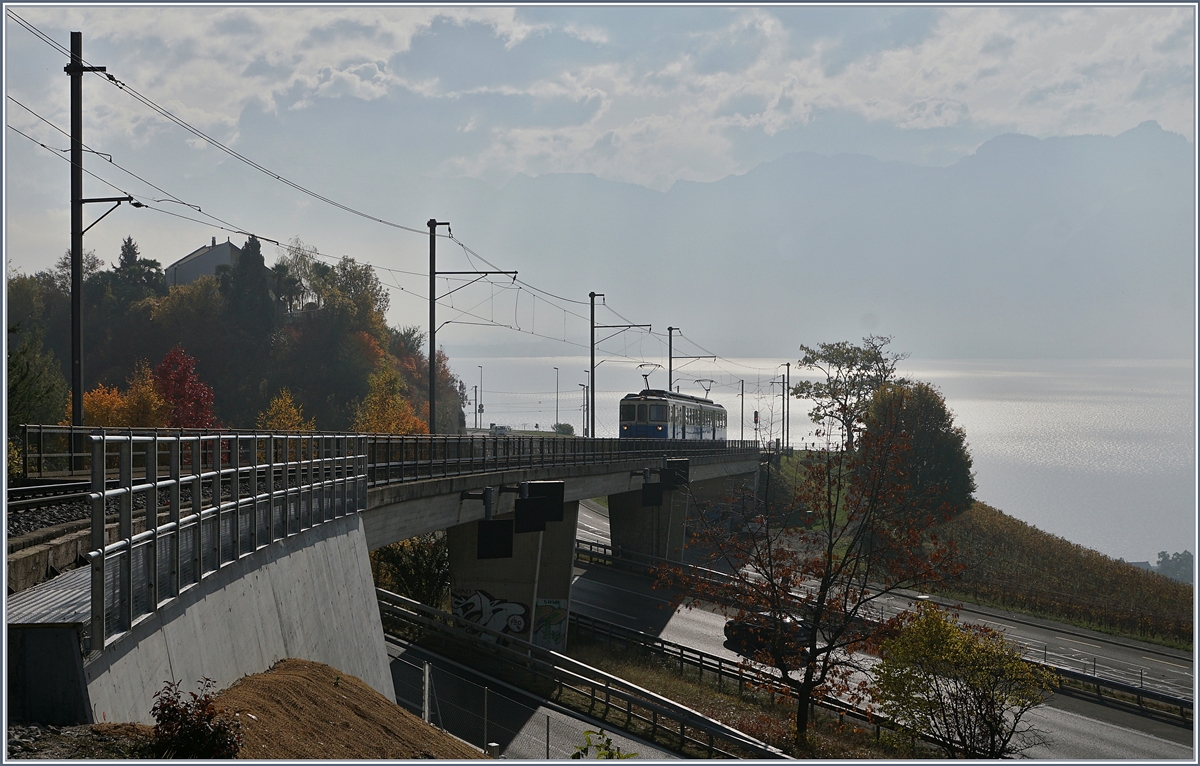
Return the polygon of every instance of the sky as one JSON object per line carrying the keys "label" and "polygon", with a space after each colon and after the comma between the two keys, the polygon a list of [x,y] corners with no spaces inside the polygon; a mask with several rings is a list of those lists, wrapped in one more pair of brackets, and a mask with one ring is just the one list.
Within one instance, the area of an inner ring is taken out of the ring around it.
{"label": "sky", "polygon": [[[924,165],[948,166],[998,134],[1018,132],[1037,137],[1121,133],[1149,120],[1193,140],[1195,11],[1191,6],[1129,7],[505,7],[49,6],[5,6],[64,47],[72,30],[84,31],[84,58],[191,125],[282,176],[373,216],[420,229],[432,211],[392,205],[384,178],[403,179],[406,187],[464,178],[501,186],[519,174],[582,173],[664,192],[678,181],[713,182],[792,152],[854,153]],[[323,204],[268,179],[169,122],[96,75],[85,82],[85,142],[164,190],[244,229],[369,258],[397,232],[326,208]],[[66,165],[50,151],[7,131],[7,262],[27,272],[48,266],[68,243]],[[63,129],[69,124],[68,78],[62,72],[64,56],[8,17],[5,34],[7,124],[58,150],[66,138],[11,98]],[[89,234],[88,245],[110,261],[127,232],[165,264],[184,254],[177,240],[199,243],[222,232],[153,212],[123,210]],[[164,196],[93,156],[85,165],[139,198]],[[89,178],[87,195],[109,195],[113,190]],[[399,246],[418,253],[423,243],[414,235]],[[470,245],[487,255],[487,241]]]}
{"label": "sky", "polygon": [[[754,378],[756,400],[770,401],[774,359],[796,363],[799,343],[857,339],[867,332],[897,333],[896,348],[920,359],[966,356],[964,342],[933,342],[942,329],[957,328],[968,341],[1002,329],[1008,342],[984,347],[983,356],[1032,354],[1047,333],[1037,318],[1005,322],[958,308],[949,319],[922,305],[894,307],[866,298],[852,267],[819,285],[826,304],[809,295],[793,309],[766,295],[762,273],[746,274],[735,247],[700,224],[666,231],[635,209],[685,197],[697,188],[727,189],[804,151],[822,156],[861,155],[919,174],[954,167],[1006,134],[1019,133],[1046,142],[1082,136],[1118,137],[1150,122],[1189,145],[1195,168],[1196,20],[1194,5],[870,6],[451,7],[218,5],[6,5],[4,58],[6,101],[4,255],[6,270],[28,273],[51,267],[69,245],[68,86],[64,54],[27,27],[65,49],[71,31],[83,31],[84,58],[112,76],[88,75],[84,87],[85,197],[132,194],[145,208],[120,207],[88,231],[84,245],[112,264],[126,235],[164,267],[213,239],[263,237],[268,264],[296,237],[330,259],[346,255],[375,266],[390,295],[392,325],[427,325],[428,218],[451,221],[455,241],[439,239],[439,269],[518,269],[523,290],[494,277],[441,300],[439,342],[469,386],[489,359],[503,390],[543,393],[540,408],[511,418],[545,419],[551,370],[561,365],[561,389],[578,398],[587,343],[588,291],[600,292],[599,324],[653,324],[653,332],[618,332],[600,344],[598,377],[609,395],[639,387],[642,371],[660,386],[669,324],[684,326],[674,337],[676,355],[717,355],[729,363],[707,371],[727,399],[740,378]],[[1121,306],[1132,317],[1192,318],[1171,337],[1194,337],[1195,271],[1139,253],[1156,277]],[[659,260],[701,292],[685,309],[632,289],[627,264]],[[1094,310],[1127,288],[1129,271],[1091,271]],[[1194,261],[1194,194],[1184,207],[1182,259]],[[1098,319],[1075,304],[1071,338],[1083,338]],[[767,255],[782,259],[797,231],[773,231]],[[1173,503],[1194,502],[1194,471],[1177,482]],[[1030,290],[1017,305],[1055,305],[1056,292]],[[1146,344],[1150,356],[1182,356],[1179,344]],[[718,225],[752,232],[760,223],[742,218]],[[191,132],[148,107],[147,100],[189,125]],[[1140,325],[1119,353],[1135,356]],[[937,236],[928,232],[908,247],[918,251]],[[1088,271],[1087,261],[1066,259],[1064,268]],[[640,241],[654,241],[654,257],[637,250]],[[107,208],[87,206],[89,224]],[[989,299],[966,295],[966,308]],[[463,285],[447,278],[439,293]]]}

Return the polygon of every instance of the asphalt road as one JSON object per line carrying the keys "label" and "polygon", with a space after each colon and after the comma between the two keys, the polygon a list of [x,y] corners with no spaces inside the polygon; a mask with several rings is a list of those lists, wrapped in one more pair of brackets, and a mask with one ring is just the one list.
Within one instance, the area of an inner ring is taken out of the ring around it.
{"label": "asphalt road", "polygon": [[[1041,759],[1193,759],[1193,728],[1167,716],[1145,716],[1114,706],[1099,704],[1086,698],[1059,693],[1035,713],[1034,722],[1048,733],[1048,743],[1031,750],[1026,756]],[[1064,658],[1078,663],[1078,669],[1091,672],[1093,661],[1102,675],[1125,673],[1126,682],[1137,683],[1139,678],[1155,680],[1192,695],[1192,658],[1184,653],[1026,617],[972,607],[962,612],[963,620],[984,622],[998,629],[1036,653],[1040,648],[1053,663],[1065,664]],[[737,660],[738,656],[723,646],[724,615],[704,608],[674,609],[667,593],[654,589],[650,579],[604,567],[579,568],[572,587],[571,608],[575,611],[642,631],[719,656]],[[609,542],[607,510],[589,500],[581,503],[577,537],[605,543]]]}

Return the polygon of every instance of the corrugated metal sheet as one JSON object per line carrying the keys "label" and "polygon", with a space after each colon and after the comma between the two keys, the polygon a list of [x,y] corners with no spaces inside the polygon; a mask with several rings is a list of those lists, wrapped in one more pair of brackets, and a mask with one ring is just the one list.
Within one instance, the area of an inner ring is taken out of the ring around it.
{"label": "corrugated metal sheet", "polygon": [[7,624],[35,624],[56,623],[85,624],[90,621],[90,567],[80,567],[7,598]]}

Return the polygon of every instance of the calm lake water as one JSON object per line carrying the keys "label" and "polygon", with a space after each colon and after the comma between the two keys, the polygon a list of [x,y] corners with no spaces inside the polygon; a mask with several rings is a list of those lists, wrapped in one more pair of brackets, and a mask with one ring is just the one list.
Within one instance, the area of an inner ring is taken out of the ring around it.
{"label": "calm lake water", "polygon": [[[908,360],[902,364],[901,374],[937,385],[967,434],[976,472],[978,498],[1017,518],[1076,543],[1131,561],[1156,561],[1158,551],[1196,551],[1196,472],[1193,369],[1192,360]],[[555,366],[559,366],[558,418],[581,429],[586,357],[454,359],[452,363],[472,394],[479,381],[478,365],[484,365],[484,422],[548,429],[555,414]],[[693,362],[675,372],[684,392],[702,394],[703,385],[710,385],[710,396],[730,410],[730,438],[739,437],[739,379],[745,379],[746,437],[754,438],[752,411],[760,410],[761,436],[772,438],[780,434],[779,384],[770,382],[777,360],[735,359],[717,364]],[[615,435],[617,400],[626,393],[641,389],[643,381],[636,364],[614,359],[598,368],[597,429],[602,437]],[[793,444],[812,438],[805,403],[793,402],[791,430]],[[651,372],[650,387],[665,387],[665,371]],[[714,383],[695,384],[695,379],[712,379]],[[792,383],[800,378],[793,366]]]}

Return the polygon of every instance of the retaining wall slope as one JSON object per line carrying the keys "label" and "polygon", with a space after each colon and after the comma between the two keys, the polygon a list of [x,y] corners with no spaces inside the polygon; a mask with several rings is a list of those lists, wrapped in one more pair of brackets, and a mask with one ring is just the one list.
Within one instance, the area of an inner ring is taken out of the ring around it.
{"label": "retaining wall slope", "polygon": [[150,714],[154,695],[168,680],[181,681],[183,690],[194,691],[199,679],[208,677],[223,689],[242,677],[267,670],[278,660],[291,657],[321,662],[359,678],[390,699],[395,697],[361,517],[355,513],[286,538],[220,569],[134,628],[132,633],[86,661],[83,669],[92,721],[154,722]]}

